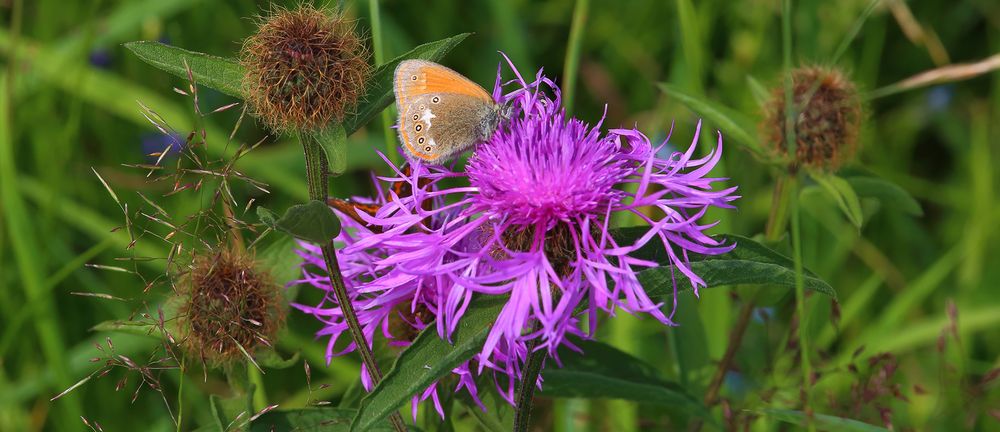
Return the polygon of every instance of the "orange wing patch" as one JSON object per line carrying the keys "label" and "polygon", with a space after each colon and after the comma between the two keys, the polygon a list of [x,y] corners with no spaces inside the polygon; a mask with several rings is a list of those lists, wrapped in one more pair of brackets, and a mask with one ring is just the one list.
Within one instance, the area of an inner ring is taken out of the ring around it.
{"label": "orange wing patch", "polygon": [[439,93],[443,94],[452,93],[464,94],[482,99],[488,101],[492,101],[492,97],[484,88],[460,74],[446,67],[434,64],[429,64],[418,68],[418,83],[423,84],[418,87],[422,94]]}
{"label": "orange wing patch", "polygon": [[492,101],[492,96],[482,87],[454,70],[433,62],[414,60],[408,60],[400,65],[396,72],[395,81],[397,103],[401,108],[417,96],[434,93],[445,94],[452,93],[463,94],[479,98],[488,101]]}
{"label": "orange wing patch", "polygon": [[[383,233],[382,227],[376,226],[369,226],[365,220],[360,216],[359,212],[363,212],[373,217],[381,207],[377,204],[367,203],[359,203],[352,200],[348,200],[337,198],[328,198],[327,203],[330,206],[338,210],[363,226],[365,226],[373,232],[378,233]],[[390,187],[391,191],[400,198],[412,196],[413,192],[413,188],[409,181],[405,180],[393,182]],[[420,178],[418,181],[418,188],[424,188],[432,181],[427,178]],[[405,165],[402,169],[403,177],[408,177],[412,175],[412,169],[409,165]],[[431,202],[428,200],[424,202],[423,207],[425,211],[429,211]],[[385,197],[387,201],[393,198],[388,192]]]}

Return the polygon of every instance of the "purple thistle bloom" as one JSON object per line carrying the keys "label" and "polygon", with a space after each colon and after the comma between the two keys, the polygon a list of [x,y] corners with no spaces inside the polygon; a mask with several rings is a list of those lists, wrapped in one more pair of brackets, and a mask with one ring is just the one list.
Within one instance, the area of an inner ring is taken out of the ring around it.
{"label": "purple thistle bloom", "polygon": [[[340,253],[340,261],[342,273],[369,347],[373,347],[375,335],[379,332],[391,346],[404,347],[434,319],[437,308],[435,302],[436,296],[430,294],[430,290],[421,290],[412,285],[403,284],[372,295],[358,287],[372,278],[375,272],[373,260],[380,254],[370,250],[360,254]],[[332,358],[354,351],[357,347],[352,339],[343,350],[335,351],[335,345],[342,335],[349,331],[348,325],[336,301],[328,275],[314,273],[312,269],[325,269],[325,264],[320,247],[301,241],[297,253],[304,259],[303,278],[292,284],[308,284],[327,292],[322,301],[317,307],[293,303],[293,307],[316,316],[326,327],[317,332],[317,337],[328,337],[326,356],[328,365]],[[454,391],[465,389],[476,403],[485,410],[479,399],[476,385],[468,361],[452,371],[459,379]],[[442,419],[444,414],[437,391],[438,383],[434,383],[423,392],[414,396],[412,403],[415,422],[419,403],[430,398]],[[356,239],[350,232],[368,232],[350,218],[341,217],[345,228],[337,240],[348,246],[355,243]],[[362,363],[361,378],[363,387],[370,391],[374,385],[366,368]]]}
{"label": "purple thistle bloom", "polygon": [[[449,340],[475,294],[503,296],[507,299],[480,352],[470,362],[478,364],[478,373],[491,368],[502,396],[513,404],[513,392],[530,348],[543,349],[558,363],[555,353],[560,344],[575,349],[566,335],[589,336],[579,329],[579,317],[586,313],[590,337],[595,333],[599,311],[613,315],[618,308],[632,314],[645,312],[666,325],[675,325],[660,304],[649,297],[638,281],[636,271],[659,265],[630,255],[658,237],[673,269],[690,279],[696,294],[706,283],[689,267],[689,253],[718,254],[730,251],[735,245],[723,244],[704,233],[715,224],[699,225],[698,221],[710,207],[731,208],[736,187],[713,191],[713,184],[726,179],[706,177],[722,156],[721,133],[715,150],[703,158],[693,158],[701,124],[686,152],[671,152],[666,159],[657,155],[667,144],[655,146],[636,129],[614,129],[602,134],[601,122],[593,127],[564,114],[558,88],[539,71],[533,82],[526,82],[512,65],[519,89],[503,94],[499,69],[493,95],[498,104],[510,104],[513,116],[473,153],[464,171],[412,161],[409,176],[390,164],[397,174],[381,180],[408,182],[414,193],[408,196],[389,195],[374,216],[359,212],[369,229],[360,228],[341,251],[361,268],[345,268],[348,288],[359,296],[356,304],[360,316],[385,316],[384,308],[396,301],[423,302],[434,314],[437,333]],[[609,225],[613,215],[631,213],[648,224],[648,230],[637,241],[623,244],[611,236]],[[338,335],[347,328],[336,318],[325,331]],[[378,324],[366,324],[366,333],[373,333]],[[363,323],[382,321],[362,317]]]}

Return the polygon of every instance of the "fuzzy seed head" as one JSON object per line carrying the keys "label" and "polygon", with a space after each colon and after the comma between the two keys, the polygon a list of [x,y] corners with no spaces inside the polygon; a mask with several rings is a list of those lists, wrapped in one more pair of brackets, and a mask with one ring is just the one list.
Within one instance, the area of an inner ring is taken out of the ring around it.
{"label": "fuzzy seed head", "polygon": [[271,128],[278,131],[319,129],[334,120],[339,121],[354,107],[365,90],[365,84],[370,74],[369,55],[361,38],[355,33],[353,23],[338,15],[330,15],[309,5],[302,5],[295,9],[278,9],[260,22],[258,33],[248,38],[244,43],[241,54],[241,62],[246,71],[243,84],[247,100],[258,117]]}
{"label": "fuzzy seed head", "polygon": [[281,306],[281,294],[269,274],[256,269],[250,257],[233,252],[220,252],[197,257],[185,281],[183,300],[179,313],[185,337],[182,344],[188,353],[201,359],[210,366],[223,366],[245,358],[244,352],[251,353],[262,345],[271,345],[283,322],[284,310]]}
{"label": "fuzzy seed head", "polygon": [[[793,99],[796,110],[795,130],[796,152],[793,165],[834,171],[854,157],[857,149],[862,113],[861,101],[855,86],[839,70],[814,67],[805,67],[792,71]],[[778,155],[785,156],[789,153],[786,137],[786,119],[784,86],[778,86],[772,92],[771,98],[765,108],[764,118],[760,126],[762,133]]]}

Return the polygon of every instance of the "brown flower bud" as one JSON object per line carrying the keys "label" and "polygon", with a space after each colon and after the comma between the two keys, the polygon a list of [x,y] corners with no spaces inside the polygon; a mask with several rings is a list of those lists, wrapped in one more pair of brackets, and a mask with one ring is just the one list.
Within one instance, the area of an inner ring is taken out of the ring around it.
{"label": "brown flower bud", "polygon": [[255,268],[254,262],[250,257],[234,252],[218,252],[213,254],[196,257],[189,272],[183,280],[182,301],[178,314],[184,338],[181,344],[189,354],[198,357],[211,366],[224,366],[241,359],[263,345],[270,346],[283,323],[284,311],[280,289],[267,273]]}
{"label": "brown flower bud", "polygon": [[355,33],[353,24],[339,15],[331,15],[306,4],[292,10],[279,8],[259,23],[259,32],[245,40],[241,53],[241,63],[246,72],[243,84],[247,100],[256,115],[273,130],[312,130],[321,128],[333,121],[341,121],[364,93],[366,81],[370,75],[369,54],[361,38]]}
{"label": "brown flower bud", "polygon": [[[861,102],[855,86],[839,70],[814,67],[792,70],[793,96],[796,116],[794,128],[795,132],[796,152],[793,164],[834,171],[853,158],[857,150],[862,114]],[[765,106],[764,118],[760,126],[762,134],[778,155],[787,156],[785,93],[784,86],[779,86],[772,91],[772,97]]]}

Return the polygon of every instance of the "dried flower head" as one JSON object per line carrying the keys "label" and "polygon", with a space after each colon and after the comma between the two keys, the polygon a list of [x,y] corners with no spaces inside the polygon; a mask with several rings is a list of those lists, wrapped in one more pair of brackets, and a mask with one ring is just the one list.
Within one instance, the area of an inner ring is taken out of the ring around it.
{"label": "dried flower head", "polygon": [[[856,154],[862,113],[861,101],[855,86],[839,70],[816,67],[806,67],[792,71],[793,97],[796,112],[795,131],[796,153],[794,164],[834,171]],[[785,156],[788,151],[786,136],[785,90],[783,86],[779,86],[772,91],[772,96],[765,108],[765,116],[760,126],[762,133],[778,154]]]}
{"label": "dried flower head", "polygon": [[369,56],[362,40],[355,32],[353,24],[340,15],[332,15],[308,5],[303,5],[291,10],[279,8],[261,21],[258,33],[248,38],[244,43],[241,54],[241,62],[246,71],[243,85],[247,100],[258,117],[274,130],[308,130],[320,128],[334,120],[341,120],[364,93],[366,80],[370,74]]}
{"label": "dried flower head", "polygon": [[268,273],[255,268],[253,258],[237,252],[224,251],[196,257],[192,266],[184,281],[183,301],[179,311],[184,338],[182,344],[188,353],[197,356],[212,366],[224,365],[243,358],[261,345],[270,346],[283,322],[284,310],[281,306],[281,292]]}

